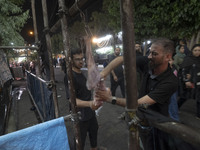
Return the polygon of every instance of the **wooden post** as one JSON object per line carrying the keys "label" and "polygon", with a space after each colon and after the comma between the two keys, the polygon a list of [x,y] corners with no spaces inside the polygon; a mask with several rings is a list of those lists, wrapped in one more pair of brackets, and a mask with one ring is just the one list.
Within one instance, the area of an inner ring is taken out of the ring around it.
{"label": "wooden post", "polygon": [[43,17],[44,23],[44,29],[46,41],[48,54],[49,59],[50,73],[50,78],[53,83],[52,91],[53,93],[53,98],[55,110],[55,117],[58,118],[59,116],[58,102],[57,97],[57,93],[56,89],[55,78],[52,60],[52,51],[51,40],[49,32],[48,18],[47,9],[46,0],[42,0]]}
{"label": "wooden post", "polygon": [[[71,7],[68,12],[70,17],[71,16],[72,16],[76,15],[77,11],[78,13],[77,6],[80,8],[85,5],[88,1],[89,0],[78,0],[78,1],[74,3]],[[55,34],[56,32],[60,27],[61,23],[59,19],[52,27],[50,30],[50,31],[53,35],[54,32]]]}
{"label": "wooden post", "polygon": [[[38,36],[37,27],[36,23],[36,19],[35,6],[35,0],[31,0],[32,12],[33,19],[34,33],[35,39],[35,43],[38,47],[38,41],[39,43]],[[39,48],[37,51],[37,60],[38,68],[39,72],[38,73],[40,74],[38,74],[41,78],[41,67],[40,66],[42,65],[40,65]]]}
{"label": "wooden post", "polygon": [[[62,31],[63,41],[65,57],[67,58],[67,73],[69,82],[70,96],[72,112],[74,114],[77,116],[76,97],[74,87],[72,74],[72,70],[71,53],[69,46],[69,38],[67,22],[67,17],[66,12],[67,14],[67,9],[66,9],[64,0],[59,0],[59,9],[60,19]],[[76,146],[77,150],[81,150],[82,146],[80,135],[80,132],[79,121],[77,118],[74,123],[74,129],[76,141]]]}
{"label": "wooden post", "polygon": [[[126,119],[129,123],[136,114],[137,102],[137,85],[136,66],[136,62],[135,43],[134,30],[133,11],[133,1],[131,0],[120,0],[121,12],[121,19],[122,31],[123,43],[124,59],[126,88]],[[133,126],[129,128],[129,150],[137,150],[138,148],[138,136],[137,127]]]}

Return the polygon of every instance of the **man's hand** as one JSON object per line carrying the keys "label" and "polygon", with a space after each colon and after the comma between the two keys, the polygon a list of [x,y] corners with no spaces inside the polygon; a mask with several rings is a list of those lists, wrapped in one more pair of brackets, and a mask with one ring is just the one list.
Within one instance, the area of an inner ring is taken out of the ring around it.
{"label": "man's hand", "polygon": [[93,101],[89,101],[90,105],[89,103],[91,109],[93,110],[97,110],[101,105],[102,107],[102,103],[96,102],[94,99]]}
{"label": "man's hand", "polygon": [[109,88],[105,89],[107,90],[97,90],[96,92],[95,99],[98,101],[102,101],[111,102],[112,101],[112,97],[111,92]]}
{"label": "man's hand", "polygon": [[113,78],[116,83],[118,80],[117,76],[115,75],[114,74]]}

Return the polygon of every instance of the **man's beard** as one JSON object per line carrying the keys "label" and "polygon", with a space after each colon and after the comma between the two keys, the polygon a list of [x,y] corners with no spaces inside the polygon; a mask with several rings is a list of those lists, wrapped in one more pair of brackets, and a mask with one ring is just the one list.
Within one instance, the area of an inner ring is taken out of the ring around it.
{"label": "man's beard", "polygon": [[150,60],[149,61],[148,66],[150,67],[148,68],[152,70],[158,67],[159,65],[160,64],[156,64],[154,61]]}

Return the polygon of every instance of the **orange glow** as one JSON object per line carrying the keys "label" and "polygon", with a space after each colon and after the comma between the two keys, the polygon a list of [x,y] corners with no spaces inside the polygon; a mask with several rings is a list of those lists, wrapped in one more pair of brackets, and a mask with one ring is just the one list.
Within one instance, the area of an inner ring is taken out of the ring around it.
{"label": "orange glow", "polygon": [[33,31],[30,31],[29,34],[32,35],[34,34]]}

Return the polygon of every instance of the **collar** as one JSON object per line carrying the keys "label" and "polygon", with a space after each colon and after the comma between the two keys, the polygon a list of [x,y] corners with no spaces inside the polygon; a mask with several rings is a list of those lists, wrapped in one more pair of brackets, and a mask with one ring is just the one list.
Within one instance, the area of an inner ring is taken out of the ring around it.
{"label": "collar", "polygon": [[[152,74],[152,70],[149,70],[149,74],[151,79],[155,79],[160,80],[166,77],[167,76],[169,76],[171,68],[168,64],[168,68],[162,73],[158,75],[154,75]],[[171,70],[171,72],[172,72],[172,71]]]}

